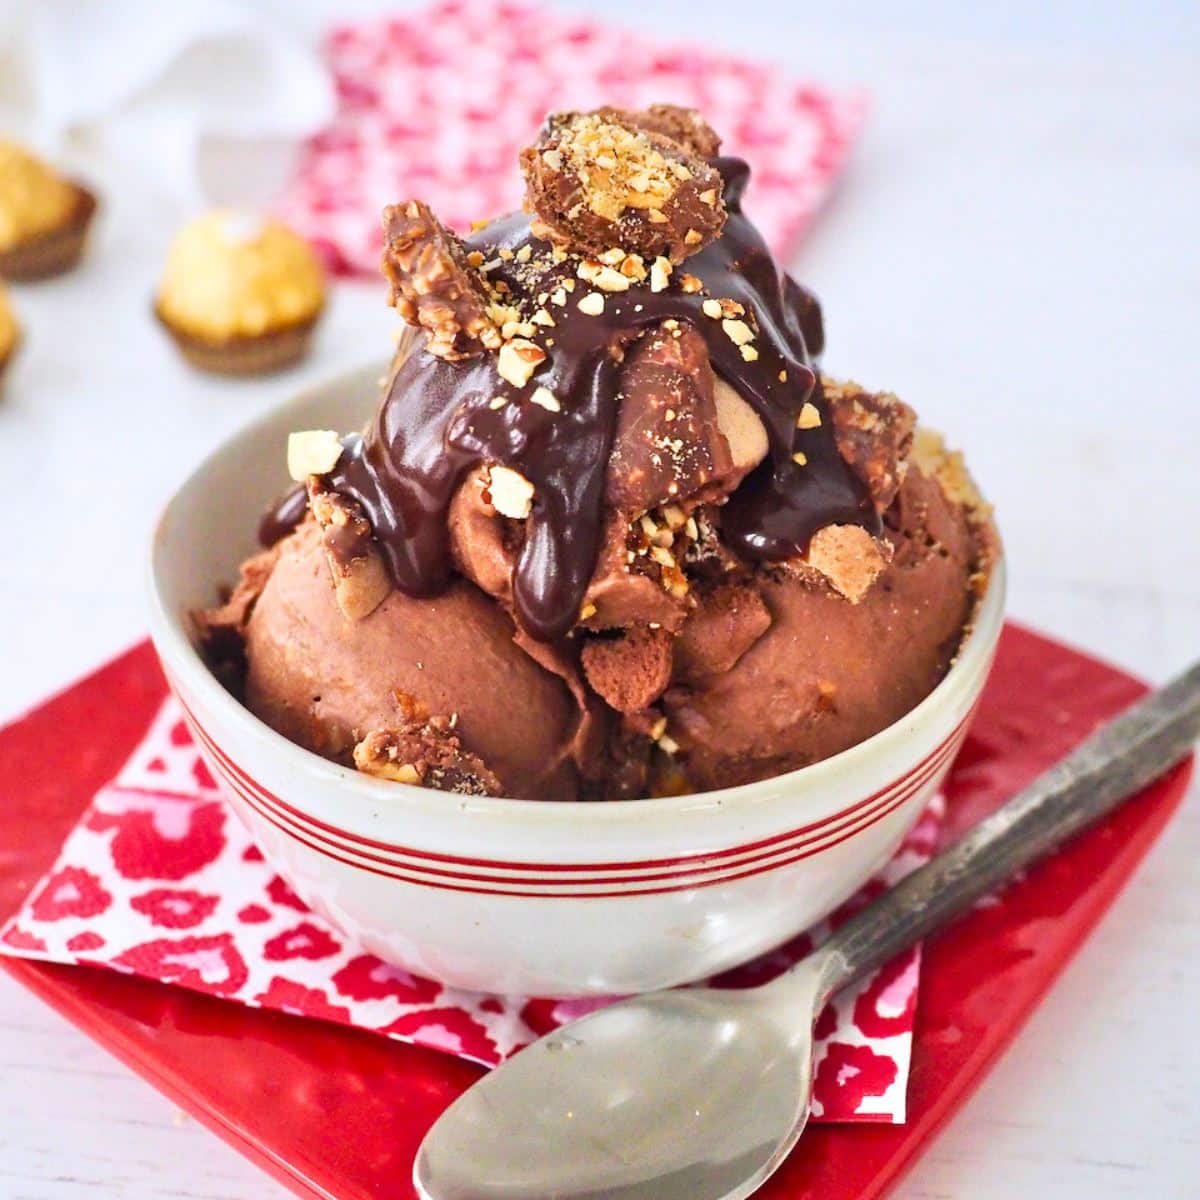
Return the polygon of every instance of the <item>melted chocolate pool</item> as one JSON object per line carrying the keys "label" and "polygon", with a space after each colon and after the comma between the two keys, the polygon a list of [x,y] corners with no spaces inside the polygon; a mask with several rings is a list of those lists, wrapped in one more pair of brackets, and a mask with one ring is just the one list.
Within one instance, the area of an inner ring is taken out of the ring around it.
{"label": "melted chocolate pool", "polygon": [[[556,324],[538,339],[549,355],[525,389],[515,389],[499,377],[494,354],[452,363],[416,349],[401,365],[366,437],[352,436],[326,484],[362,505],[397,588],[411,595],[432,595],[446,586],[452,570],[447,523],[449,504],[466,471],[482,463],[509,465],[533,483],[536,495],[512,581],[517,617],[528,634],[545,641],[563,636],[575,622],[596,561],[600,542],[605,474],[620,402],[619,377],[623,348],[648,328],[670,318],[685,321],[705,339],[713,368],[754,408],[770,435],[770,456],[729,499],[722,524],[729,547],[747,560],[776,560],[803,553],[816,530],[832,523],[879,524],[865,488],[837,452],[831,420],[809,359],[823,348],[817,301],[782,272],[739,204],[750,172],[741,159],[717,158],[729,217],[722,236],[676,269],[700,278],[705,292],[687,295],[675,285],[656,294],[646,285],[606,294],[603,314],[585,316],[575,305],[588,289],[580,280],[563,306],[548,306]],[[499,260],[488,278],[503,281],[518,299],[552,292],[568,277],[574,280],[578,259],[549,264],[543,243],[532,238],[527,215],[516,214],[486,225],[466,241],[490,260]],[[747,309],[746,320],[756,326],[757,360],[748,363],[717,320],[703,314],[702,303],[709,298],[736,300]],[[822,413],[819,427],[797,430],[796,417],[810,399]],[[529,400],[538,384],[553,391],[562,409],[553,413]],[[537,277],[518,266],[515,254],[531,242]]]}

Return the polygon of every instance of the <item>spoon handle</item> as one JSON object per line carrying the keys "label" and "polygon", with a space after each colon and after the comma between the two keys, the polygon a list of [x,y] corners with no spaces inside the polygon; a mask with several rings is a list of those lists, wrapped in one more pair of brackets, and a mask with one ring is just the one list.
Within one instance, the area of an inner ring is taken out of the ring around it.
{"label": "spoon handle", "polygon": [[821,980],[826,997],[942,926],[1032,862],[1102,817],[1182,758],[1200,734],[1200,665],[1199,661],[1165,687],[1144,697],[1086,739],[1078,748],[967,833],[961,839],[841,926],[817,952]]}

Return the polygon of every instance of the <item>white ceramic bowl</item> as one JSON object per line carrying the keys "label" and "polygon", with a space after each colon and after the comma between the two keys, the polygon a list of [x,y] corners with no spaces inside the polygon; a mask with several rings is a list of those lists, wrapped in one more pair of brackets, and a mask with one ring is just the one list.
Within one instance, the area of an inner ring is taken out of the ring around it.
{"label": "white ceramic bowl", "polygon": [[784,941],[835,908],[887,860],[940,784],[960,744],[988,673],[1002,622],[1005,568],[998,562],[971,635],[944,681],[911,713],[875,737],[826,761],[764,782],[705,794],[616,803],[588,804],[463,797],[372,779],[319,758],[275,733],[232,698],[206,669],[191,641],[187,612],[212,601],[217,583],[234,579],[239,561],[252,549],[257,516],[288,483],[283,465],[286,435],[297,428],[359,428],[374,402],[380,368],[372,367],[310,391],[240,431],[197,469],[168,504],[155,533],[150,574],[151,630],[166,673],[230,802],[273,864],[310,905],[377,955],[440,981],[473,989],[556,996],[634,992],[678,984],[730,967]]}

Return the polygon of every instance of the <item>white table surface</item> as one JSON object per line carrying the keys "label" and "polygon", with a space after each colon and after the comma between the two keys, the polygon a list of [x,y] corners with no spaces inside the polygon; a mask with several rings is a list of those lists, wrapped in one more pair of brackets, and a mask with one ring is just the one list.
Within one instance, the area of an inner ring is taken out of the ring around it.
{"label": "white table surface", "polygon": [[[1200,105],[1195,84],[1197,39],[1182,5],[1141,5],[1135,17],[1107,4],[1049,16],[1033,3],[1006,7],[1006,18],[962,17],[962,6],[915,5],[940,24],[937,41],[873,3],[803,18],[789,5],[722,6],[702,1],[639,8],[645,21],[678,31],[681,11],[692,13],[692,33],[745,51],[784,45],[796,66],[835,82],[868,82],[876,112],[837,197],[795,264],[826,304],[830,369],[897,391],[969,450],[972,467],[995,502],[1011,559],[1013,615],[1159,681],[1200,650],[1200,420],[1194,366],[1200,298]],[[168,236],[181,217],[154,200],[152,179],[103,179],[106,210],[92,255],[76,275],[14,292],[30,337],[0,405],[0,467],[8,514],[0,582],[0,718],[10,717],[142,635],[141,574],[146,533],[154,513],[182,472],[229,431],[300,386],[380,353],[394,324],[378,286],[340,286],[310,363],[266,384],[210,381],[185,369],[148,319],[148,299]],[[1194,793],[1133,882],[1003,1060],[894,1194],[904,1200],[1006,1200],[1021,1195],[1099,1200],[1200,1197],[1200,889],[1200,810]],[[267,1200],[282,1191],[7,979],[0,979],[0,1200],[138,1200],[149,1197]],[[301,19],[317,26],[323,0],[307,0]]]}

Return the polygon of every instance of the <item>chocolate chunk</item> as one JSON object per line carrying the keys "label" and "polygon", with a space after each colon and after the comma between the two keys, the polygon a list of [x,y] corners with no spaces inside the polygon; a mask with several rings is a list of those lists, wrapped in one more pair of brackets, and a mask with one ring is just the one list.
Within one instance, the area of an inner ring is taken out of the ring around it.
{"label": "chocolate chunk", "polygon": [[685,624],[675,644],[675,680],[682,682],[692,682],[728,672],[763,635],[771,625],[771,614],[757,589],[742,583],[724,583],[702,595],[695,610]]}
{"label": "chocolate chunk", "polygon": [[581,623],[591,629],[600,630],[652,622],[673,632],[678,630],[686,613],[685,596],[675,595],[664,586],[661,566],[647,556],[636,556],[630,564],[631,540],[640,540],[643,536],[640,521],[631,529],[627,513],[610,510],[607,516],[601,548],[581,613]]}
{"label": "chocolate chunk", "polygon": [[638,626],[613,634],[605,634],[588,639],[582,650],[582,664],[589,684],[606,703],[620,712],[631,713],[647,708],[660,696],[670,682],[673,638],[667,630]]}
{"label": "chocolate chunk", "polygon": [[537,144],[522,151],[521,162],[527,185],[526,206],[536,214],[535,231],[575,252],[599,254],[614,247],[649,257],[664,255],[677,263],[710,243],[721,232],[727,215],[722,196],[723,180],[715,168],[683,143],[641,126],[622,110],[604,109],[592,113],[556,113],[547,120]]}
{"label": "chocolate chunk", "polygon": [[882,513],[889,507],[903,480],[907,457],[912,444],[916,420],[914,410],[889,392],[872,393],[852,382],[842,382],[823,377],[821,381],[823,392],[830,409],[838,450],[869,490],[877,512]]}
{"label": "chocolate chunk", "polygon": [[382,268],[392,287],[391,303],[408,323],[428,330],[427,351],[450,362],[473,357],[487,350],[498,350],[502,341],[498,329],[486,312],[491,300],[484,278],[467,262],[467,252],[460,240],[440,223],[426,204],[418,201],[386,207],[382,218],[386,237]]}
{"label": "chocolate chunk", "polygon": [[677,323],[674,332],[660,328],[644,336],[627,355],[621,374],[622,400],[606,478],[605,502],[633,514],[661,503],[684,498],[728,476],[734,468],[728,443],[720,429],[714,399],[714,377],[703,338],[691,328]]}
{"label": "chocolate chunk", "polygon": [[397,727],[371,731],[354,746],[353,757],[358,770],[376,777],[463,795],[496,796],[502,794],[499,781],[478,756],[464,750],[459,739],[453,732],[453,720],[443,717],[425,718],[421,715],[413,715]]}

